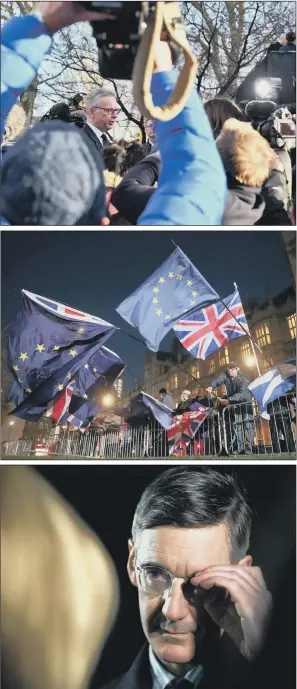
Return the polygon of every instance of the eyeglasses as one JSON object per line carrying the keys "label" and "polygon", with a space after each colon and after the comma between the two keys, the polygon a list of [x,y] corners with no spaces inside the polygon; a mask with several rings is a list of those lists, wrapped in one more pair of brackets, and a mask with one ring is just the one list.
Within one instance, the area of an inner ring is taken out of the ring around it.
{"label": "eyeglasses", "polygon": [[228,596],[226,590],[218,587],[213,587],[208,591],[199,586],[192,585],[190,580],[195,576],[196,572],[185,578],[176,577],[167,570],[159,566],[150,564],[144,565],[135,560],[135,568],[139,573],[139,583],[142,589],[151,596],[158,596],[171,593],[173,583],[175,579],[182,579],[183,582],[182,587],[183,594],[187,601],[193,605],[208,603],[223,604]]}
{"label": "eyeglasses", "polygon": [[115,109],[109,108],[105,108],[98,106],[92,106],[96,109],[100,109],[103,110],[106,114],[110,115],[114,114],[118,115],[121,111],[121,109],[119,108]]}

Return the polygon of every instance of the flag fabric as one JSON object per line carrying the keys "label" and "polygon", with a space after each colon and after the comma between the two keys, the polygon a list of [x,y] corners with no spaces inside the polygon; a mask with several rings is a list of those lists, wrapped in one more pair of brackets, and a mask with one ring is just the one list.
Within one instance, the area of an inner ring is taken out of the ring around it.
{"label": "flag fabric", "polygon": [[153,397],[147,393],[141,392],[143,403],[149,408],[150,408],[155,418],[160,424],[164,428],[167,430],[171,427],[172,423],[172,418],[173,412],[161,402]]}
{"label": "flag fabric", "polygon": [[23,291],[21,307],[8,334],[8,363],[18,385],[12,386],[9,397],[18,407],[11,413],[24,419],[37,420],[46,410],[49,402],[68,385],[75,374],[118,328],[100,319],[74,310],[62,304]]}
{"label": "flag fabric", "polygon": [[104,346],[102,346],[84,365],[78,372],[74,381],[73,394],[69,410],[69,414],[66,419],[70,424],[79,428],[83,425],[86,420],[91,420],[98,414],[100,405],[100,398],[106,388],[112,386],[115,380],[121,375],[125,368],[125,364],[122,360],[116,353]]}
{"label": "flag fabric", "polygon": [[73,392],[74,383],[70,383],[70,384],[66,386],[62,392],[57,395],[53,401],[49,403],[47,411],[47,415],[51,417],[57,424],[64,418],[68,411],[72,396]]}
{"label": "flag fabric", "polygon": [[267,416],[266,410],[268,404],[272,402],[279,397],[284,395],[296,385],[296,359],[291,359],[274,366],[265,373],[254,380],[248,387],[256,399],[260,409],[261,415],[265,415],[265,419]]}
{"label": "flag fabric", "polygon": [[187,453],[187,448],[192,438],[194,438],[199,427],[207,417],[210,412],[210,409],[200,405],[200,408],[195,411],[186,412],[182,415],[173,416],[171,427],[168,431],[169,454],[175,456],[185,456]]}
{"label": "flag fabric", "polygon": [[219,296],[178,246],[171,255],[136,291],[120,304],[116,310],[129,324],[138,329],[150,350],[157,351],[162,340],[181,316],[196,307],[202,307],[218,300]]}
{"label": "flag fabric", "polygon": [[224,300],[225,305],[220,301],[201,310],[196,310],[187,317],[180,320],[173,327],[175,333],[185,348],[191,353],[194,358],[203,359],[212,354],[229,341],[246,335],[249,330],[244,311],[240,298],[237,288],[235,292]]}

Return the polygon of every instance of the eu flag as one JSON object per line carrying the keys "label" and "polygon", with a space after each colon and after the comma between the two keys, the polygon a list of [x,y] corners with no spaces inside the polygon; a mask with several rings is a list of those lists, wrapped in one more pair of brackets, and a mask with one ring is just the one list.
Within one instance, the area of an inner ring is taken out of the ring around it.
{"label": "eu flag", "polygon": [[218,300],[219,296],[178,246],[171,255],[137,290],[118,306],[116,310],[128,323],[137,328],[144,339],[149,349],[157,351],[162,340],[181,316],[194,308],[203,307]]}
{"label": "eu flag", "polygon": [[[23,291],[22,296],[22,304],[8,335],[8,363],[19,387],[13,386],[10,392],[15,395],[12,401],[19,406],[11,413],[25,419],[38,420],[46,410],[48,403],[67,385],[74,375],[118,328],[96,317],[75,310],[60,303]],[[24,397],[20,403],[20,396]]]}

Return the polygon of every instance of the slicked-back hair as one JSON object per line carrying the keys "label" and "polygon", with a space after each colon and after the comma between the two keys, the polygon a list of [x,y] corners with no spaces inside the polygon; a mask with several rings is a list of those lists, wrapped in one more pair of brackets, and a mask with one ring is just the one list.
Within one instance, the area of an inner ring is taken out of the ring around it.
{"label": "slicked-back hair", "polygon": [[149,484],[142,495],[135,512],[132,528],[132,539],[135,544],[139,535],[145,530],[163,526],[198,528],[226,524],[229,535],[231,558],[234,563],[246,554],[249,546],[252,517],[252,511],[248,503],[245,489],[240,487],[235,477],[230,474],[222,474],[207,467],[175,467],[165,471]]}

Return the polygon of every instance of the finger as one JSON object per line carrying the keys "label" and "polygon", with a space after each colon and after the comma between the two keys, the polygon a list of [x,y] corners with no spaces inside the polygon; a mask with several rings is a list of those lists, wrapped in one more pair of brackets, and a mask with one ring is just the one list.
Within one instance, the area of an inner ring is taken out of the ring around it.
{"label": "finger", "polygon": [[232,598],[236,603],[239,602],[244,605],[249,603],[249,598],[259,597],[260,590],[259,587],[254,586],[250,581],[238,576],[237,573],[230,573],[223,575],[212,575],[199,582],[199,585],[207,590],[212,588],[214,586],[225,588],[230,594]]}
{"label": "finger", "polygon": [[236,566],[226,566],[212,566],[198,573],[190,580],[193,585],[200,585],[210,577],[222,577],[228,575],[241,578],[246,581],[254,588],[258,590],[259,588],[259,584],[263,583],[266,586],[262,575],[262,580],[260,580],[260,574],[258,571],[253,577],[252,570],[257,568],[247,567],[238,565]]}

